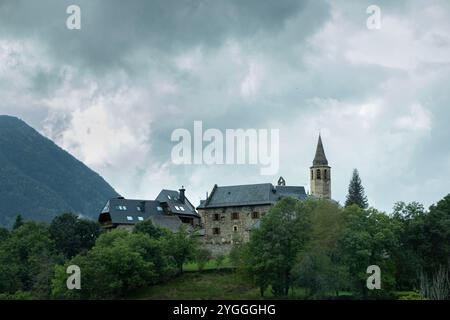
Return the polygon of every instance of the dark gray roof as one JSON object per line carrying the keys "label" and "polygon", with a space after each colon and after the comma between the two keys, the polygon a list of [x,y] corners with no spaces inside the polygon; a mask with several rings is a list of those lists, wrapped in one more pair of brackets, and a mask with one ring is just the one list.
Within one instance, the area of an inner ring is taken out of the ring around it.
{"label": "dark gray roof", "polygon": [[215,185],[210,195],[206,201],[201,201],[200,205],[198,209],[206,208],[238,206],[255,205],[272,204],[284,197],[290,196],[302,200],[306,199],[307,195],[306,195],[304,187],[298,186],[274,186],[270,183],[265,183],[261,184],[242,185],[228,186],[220,186]]}
{"label": "dark gray roof", "polygon": [[328,165],[328,162],[326,157],[325,154],[321,138],[320,134],[319,133],[319,137],[315,155],[313,162],[313,164],[314,166],[319,165]]}
{"label": "dark gray roof", "polygon": [[138,200],[126,199],[118,198],[114,198],[109,200],[105,207],[100,215],[99,220],[105,218],[101,215],[109,215],[112,223],[115,224],[128,224],[132,225],[149,218],[153,215],[162,215],[162,207],[158,201]]}
{"label": "dark gray roof", "polygon": [[163,189],[155,199],[161,203],[165,203],[168,207],[171,212],[183,216],[189,216],[200,217],[197,212],[195,208],[185,196],[184,204],[180,199],[180,195],[178,191],[172,190]]}

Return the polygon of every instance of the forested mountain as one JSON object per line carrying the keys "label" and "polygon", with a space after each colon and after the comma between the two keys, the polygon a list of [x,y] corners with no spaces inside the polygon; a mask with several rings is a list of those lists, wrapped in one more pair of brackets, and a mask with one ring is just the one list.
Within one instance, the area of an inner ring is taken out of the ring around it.
{"label": "forested mountain", "polygon": [[95,218],[108,199],[117,195],[116,191],[99,175],[48,139],[44,137],[20,119],[8,116],[0,116],[0,225],[11,226],[17,214],[21,214],[26,219],[42,221],[49,221],[55,216],[64,212],[71,212]]}

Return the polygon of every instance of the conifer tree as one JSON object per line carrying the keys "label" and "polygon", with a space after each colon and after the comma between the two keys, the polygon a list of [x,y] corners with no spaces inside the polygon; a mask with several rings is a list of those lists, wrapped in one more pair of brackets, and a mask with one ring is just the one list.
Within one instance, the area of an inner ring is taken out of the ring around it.
{"label": "conifer tree", "polygon": [[13,226],[13,230],[15,230],[19,228],[19,227],[23,225],[24,222],[21,214],[18,214],[16,217],[16,218],[15,222]]}
{"label": "conifer tree", "polygon": [[357,169],[354,169],[351,181],[350,181],[348,193],[345,204],[345,207],[351,206],[351,205],[355,204],[364,209],[368,208],[368,203],[367,198],[364,191],[359,174]]}

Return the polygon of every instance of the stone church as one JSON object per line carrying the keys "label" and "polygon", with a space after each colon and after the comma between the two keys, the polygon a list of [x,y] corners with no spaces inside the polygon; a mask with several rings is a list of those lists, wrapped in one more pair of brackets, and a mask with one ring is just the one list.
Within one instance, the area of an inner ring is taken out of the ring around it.
{"label": "stone church", "polygon": [[304,200],[309,197],[315,197],[327,199],[331,199],[331,168],[328,164],[320,134],[319,136],[315,156],[310,171],[310,181],[311,195],[306,194],[304,186],[286,186],[286,182],[281,176],[276,186],[271,183],[267,183],[244,185],[222,186],[215,185],[206,200],[201,200],[197,210],[201,217],[204,230],[204,243],[215,255],[229,253],[233,245],[249,241],[251,231],[259,226],[261,219],[275,203],[285,197],[293,197],[300,200]]}

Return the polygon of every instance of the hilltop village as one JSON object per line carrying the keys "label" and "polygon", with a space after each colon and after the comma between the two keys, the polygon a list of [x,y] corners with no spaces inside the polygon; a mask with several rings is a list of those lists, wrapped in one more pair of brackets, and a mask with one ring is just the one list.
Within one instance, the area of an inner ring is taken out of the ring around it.
{"label": "hilltop village", "polygon": [[182,224],[187,225],[190,230],[195,230],[202,237],[204,245],[215,254],[221,254],[229,252],[234,244],[244,243],[249,241],[251,231],[258,228],[261,220],[275,203],[285,197],[291,197],[302,200],[312,197],[331,199],[331,168],[326,157],[321,137],[319,134],[316,151],[310,171],[310,181],[311,193],[307,194],[304,186],[289,186],[283,177],[279,178],[276,186],[271,183],[247,184],[224,186],[214,185],[211,191],[205,200],[201,200],[196,208],[186,196],[186,189],[182,186],[178,191],[162,189],[155,200],[138,200],[121,197],[114,198],[109,200],[100,214],[98,220],[104,229],[111,230],[117,228],[132,230],[135,224],[149,219],[157,226],[166,228],[175,233]]}

